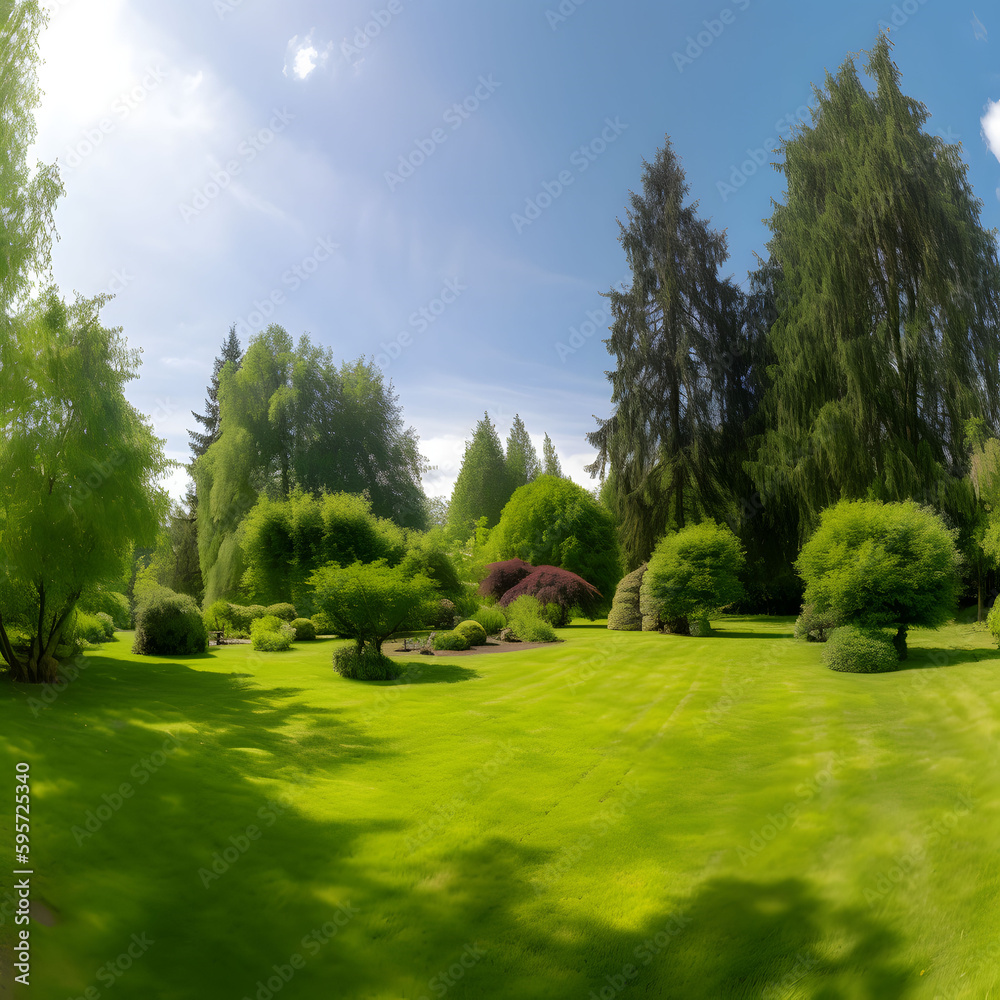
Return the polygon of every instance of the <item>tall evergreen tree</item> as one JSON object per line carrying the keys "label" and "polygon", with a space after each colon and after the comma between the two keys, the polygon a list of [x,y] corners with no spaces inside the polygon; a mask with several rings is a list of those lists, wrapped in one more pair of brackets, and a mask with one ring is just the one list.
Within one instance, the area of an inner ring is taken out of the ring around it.
{"label": "tall evergreen tree", "polygon": [[543,450],[543,463],[542,472],[547,475],[551,475],[559,477],[563,476],[561,464],[553,443],[547,433],[544,435]]}
{"label": "tall evergreen tree", "polygon": [[745,420],[748,403],[740,367],[746,355],[743,293],[717,273],[727,257],[725,234],[713,230],[697,214],[697,203],[683,205],[689,187],[667,137],[652,163],[643,162],[642,194],[632,193],[627,225],[620,223],[620,238],[633,277],[630,288],[610,290],[611,335],[606,343],[617,364],[611,373],[613,414],[586,436],[599,455],[588,470],[594,475],[613,472],[622,543],[630,568],[647,559],[658,537],[670,527],[681,529],[692,515],[715,514],[722,503],[718,474],[713,465],[718,453],[719,430],[731,419]]}
{"label": "tall evergreen tree", "polygon": [[537,453],[529,437],[523,422],[517,413],[507,439],[505,460],[512,491],[534,480],[540,474],[540,466]]}
{"label": "tall evergreen tree", "polygon": [[233,324],[219,354],[214,361],[213,372],[207,391],[204,414],[199,414],[192,411],[192,415],[202,425],[203,431],[188,431],[192,453],[192,461],[196,461],[218,437],[219,429],[219,408],[218,395],[221,372],[227,363],[231,361],[238,370],[243,358],[242,348],[236,333],[236,328]]}
{"label": "tall evergreen tree", "polygon": [[462,465],[453,490],[449,507],[449,526],[459,538],[466,539],[474,532],[476,521],[485,516],[487,527],[493,527],[499,522],[501,511],[512,494],[501,440],[488,414],[484,411],[484,417],[476,424],[471,442],[467,442]]}
{"label": "tall evergreen tree", "polygon": [[874,94],[865,89],[851,58],[815,92],[818,105],[811,126],[805,126],[783,145],[787,197],[772,214],[770,250],[777,316],[769,332],[772,377],[764,404],[766,430],[749,469],[761,494],[783,498],[796,513],[800,540],[815,526],[820,510],[841,498],[926,499],[946,493],[946,476],[960,474],[965,460],[964,429],[969,417],[983,416],[991,430],[997,427],[1000,382],[997,378],[1000,280],[994,237],[980,226],[981,203],[972,194],[958,148],[924,132],[928,109],[902,93],[889,42],[882,34],[869,54],[865,70],[875,84]]}

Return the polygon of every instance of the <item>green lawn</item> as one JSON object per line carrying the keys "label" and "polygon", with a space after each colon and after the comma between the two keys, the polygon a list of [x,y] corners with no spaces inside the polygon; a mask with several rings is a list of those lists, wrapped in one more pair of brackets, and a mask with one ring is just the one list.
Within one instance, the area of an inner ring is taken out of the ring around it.
{"label": "green lawn", "polygon": [[[243,645],[167,662],[130,656],[130,637],[85,656],[83,673],[48,706],[30,705],[40,690],[0,684],[0,757],[10,790],[15,760],[31,763],[34,890],[57,922],[32,925],[33,999],[104,998],[186,998],[563,998],[1000,998],[1000,660],[987,634],[968,624],[913,634],[907,670],[872,676],[834,674],[820,664],[820,647],[791,640],[791,619],[730,618],[708,639],[612,632],[584,621],[560,631],[561,644],[524,652],[467,657],[404,657],[415,672],[397,685],[345,681],[330,669],[333,640],[299,644],[290,654],[256,654]],[[0,843],[10,845],[11,794],[0,810]]]}

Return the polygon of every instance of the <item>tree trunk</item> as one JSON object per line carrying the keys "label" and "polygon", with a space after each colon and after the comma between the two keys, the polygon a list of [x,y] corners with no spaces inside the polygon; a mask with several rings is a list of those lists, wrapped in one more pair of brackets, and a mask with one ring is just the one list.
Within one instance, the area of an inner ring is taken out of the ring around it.
{"label": "tree trunk", "polygon": [[897,652],[899,660],[906,660],[908,655],[906,639],[908,626],[904,625],[899,625],[896,636],[893,639],[893,644]]}

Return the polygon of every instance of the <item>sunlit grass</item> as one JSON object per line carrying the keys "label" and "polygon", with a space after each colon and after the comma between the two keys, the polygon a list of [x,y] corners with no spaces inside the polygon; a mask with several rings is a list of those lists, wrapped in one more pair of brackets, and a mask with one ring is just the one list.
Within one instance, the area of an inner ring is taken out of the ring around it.
{"label": "sunlit grass", "polygon": [[[173,661],[132,657],[126,640],[86,654],[81,676],[48,705],[30,686],[0,686],[0,756],[9,775],[16,759],[32,764],[34,889],[58,923],[32,925],[34,997],[80,997],[89,986],[117,998],[254,997],[270,977],[291,974],[280,997],[555,997],[760,997],[983,998],[997,993],[1000,683],[1000,659],[987,634],[971,624],[912,634],[908,669],[885,675],[837,675],[821,666],[818,646],[791,640],[791,619],[730,618],[708,639],[606,631],[602,623],[576,622],[553,647],[486,656],[399,657],[412,666],[399,684],[344,681],[331,670],[332,640],[297,644],[290,653],[260,654],[240,645]],[[153,942],[118,979],[104,965],[126,952],[134,934]],[[12,807],[0,816],[5,844]]]}

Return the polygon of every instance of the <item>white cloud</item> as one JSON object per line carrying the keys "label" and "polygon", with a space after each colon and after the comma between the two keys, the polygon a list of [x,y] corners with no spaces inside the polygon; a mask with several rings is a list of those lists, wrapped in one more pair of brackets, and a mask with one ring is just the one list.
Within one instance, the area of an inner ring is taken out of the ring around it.
{"label": "white cloud", "polygon": [[994,102],[990,101],[985,112],[981,119],[982,133],[991,151],[998,160],[1000,160],[1000,101]]}
{"label": "white cloud", "polygon": [[287,46],[285,64],[283,70],[284,76],[291,76],[304,81],[317,67],[326,65],[333,46],[332,41],[323,48],[319,48],[313,38],[313,28],[309,33],[301,38],[297,35],[290,39]]}

